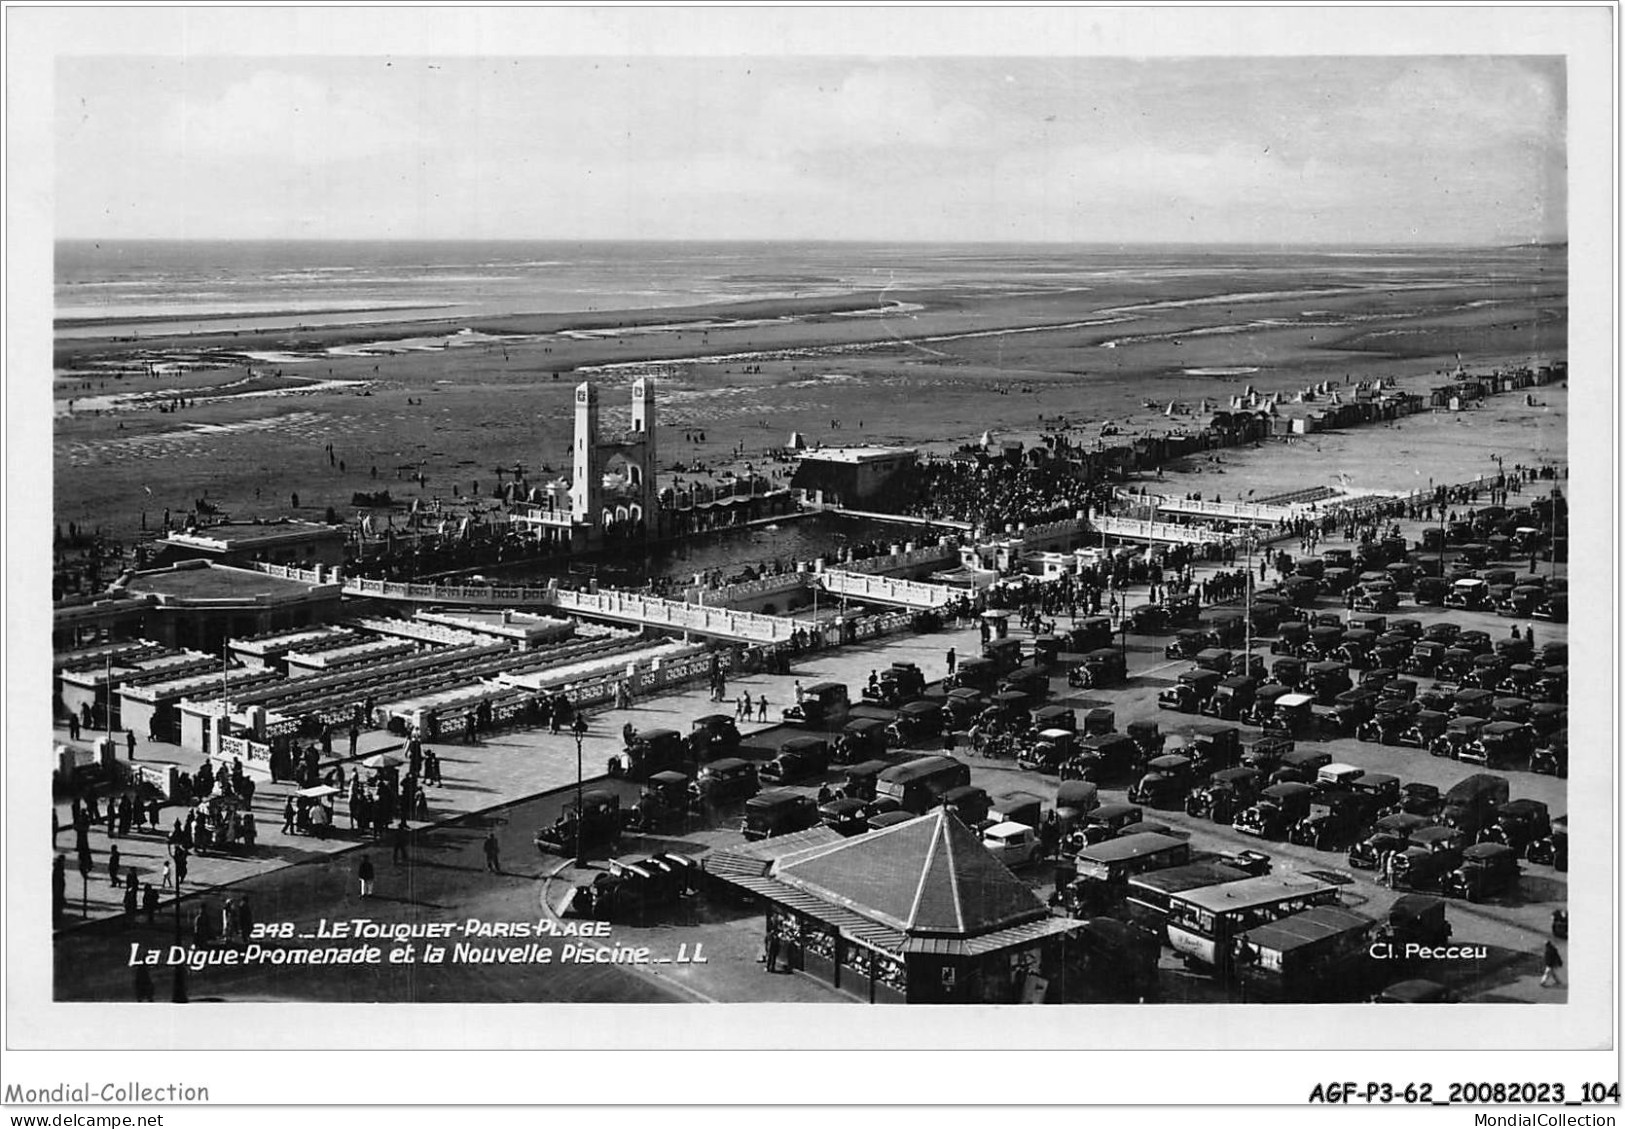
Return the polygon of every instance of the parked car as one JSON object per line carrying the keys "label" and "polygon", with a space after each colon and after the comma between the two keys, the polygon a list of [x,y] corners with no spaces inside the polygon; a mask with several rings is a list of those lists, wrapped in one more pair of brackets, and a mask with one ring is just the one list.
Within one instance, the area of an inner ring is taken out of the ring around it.
{"label": "parked car", "polygon": [[1191,713],[1196,712],[1204,701],[1211,697],[1224,677],[1216,671],[1198,668],[1181,672],[1175,685],[1158,692],[1158,708]]}
{"label": "parked car", "polygon": [[844,837],[849,837],[866,832],[869,828],[866,802],[853,796],[830,801],[820,806],[818,812],[821,823]]}
{"label": "parked car", "polygon": [[1424,709],[1420,709],[1409,719],[1410,723],[1400,734],[1396,740],[1399,745],[1431,750],[1434,744],[1446,731],[1451,719],[1446,713]]}
{"label": "parked car", "polygon": [[826,771],[829,765],[829,752],[827,743],[823,739],[806,737],[789,740],[779,749],[779,755],[760,768],[759,775],[762,780],[774,784],[784,784],[816,776]]}
{"label": "parked car", "polygon": [[1529,766],[1530,772],[1566,778],[1568,774],[1567,734],[1564,728],[1555,732],[1537,742],[1530,756]]}
{"label": "parked car", "polygon": [[1233,823],[1234,829],[1242,833],[1270,839],[1284,838],[1291,827],[1307,814],[1316,791],[1306,783],[1282,783],[1269,786],[1262,791],[1259,800],[1241,812]]}
{"label": "parked car", "polygon": [[843,764],[858,763],[878,757],[888,749],[887,723],[877,718],[864,717],[851,720],[843,728],[835,743],[833,760]]}
{"label": "parked car", "polygon": [[806,829],[818,825],[820,821],[819,807],[812,797],[786,790],[778,790],[759,794],[747,801],[741,830],[746,840],[755,841]]}
{"label": "parked car", "polygon": [[551,826],[540,829],[534,837],[535,844],[541,853],[570,854],[579,848],[594,847],[618,842],[629,813],[622,813],[619,794],[600,790],[588,790],[582,794],[580,804],[570,803]]}
{"label": "parked car", "polygon": [[830,682],[819,682],[805,688],[799,703],[786,708],[783,712],[785,722],[820,728],[832,725],[845,716],[850,708],[850,698],[845,684]]}
{"label": "parked car", "polygon": [[1347,857],[1348,866],[1355,869],[1376,869],[1385,854],[1402,852],[1411,845],[1411,836],[1424,828],[1434,825],[1427,816],[1405,813],[1393,813],[1380,816],[1366,837],[1350,846]]}
{"label": "parked car", "polygon": [[1082,661],[1068,672],[1068,682],[1070,686],[1085,688],[1108,688],[1123,683],[1127,678],[1126,659],[1122,652],[1113,648],[1100,648],[1085,654]]}
{"label": "parked car", "polygon": [[1388,808],[1389,813],[1401,813],[1421,815],[1433,820],[1441,814],[1444,806],[1444,797],[1437,786],[1420,782],[1411,782],[1402,785],[1398,799]]}
{"label": "parked car", "polygon": [[902,705],[887,731],[888,740],[892,746],[900,748],[920,748],[937,740],[942,732],[943,709],[936,701],[920,700]]}
{"label": "parked car", "polygon": [[754,763],[737,758],[721,758],[700,767],[695,783],[695,789],[702,800],[715,804],[750,798],[760,791],[759,776]]}
{"label": "parked car", "polygon": [[1551,821],[1549,832],[1546,836],[1531,841],[1527,849],[1527,858],[1532,864],[1549,865],[1559,872],[1567,872],[1567,852],[1568,820],[1567,816],[1561,816]]}
{"label": "parked car", "polygon": [[1395,889],[1417,890],[1437,888],[1443,880],[1460,862],[1466,838],[1460,830],[1436,825],[1419,829],[1411,837],[1409,846],[1394,856],[1390,865],[1392,884]]}
{"label": "parked car", "polygon": [[1167,754],[1148,761],[1146,774],[1127,790],[1127,798],[1130,803],[1153,807],[1181,806],[1193,780],[1192,759],[1176,754]]}
{"label": "parked car", "polygon": [[690,755],[683,736],[675,730],[662,728],[648,730],[634,736],[618,755],[610,758],[608,766],[609,776],[622,776],[634,780],[643,780],[655,773],[668,769],[679,768],[688,763]]}
{"label": "parked car", "polygon": [[1312,799],[1307,813],[1291,827],[1288,833],[1289,841],[1319,850],[1331,849],[1359,836],[1369,824],[1376,808],[1372,797],[1351,791],[1322,790]]}
{"label": "parked car", "polygon": [[1516,853],[1508,845],[1495,843],[1478,843],[1463,850],[1459,866],[1442,880],[1441,891],[1447,896],[1463,898],[1471,902],[1478,902],[1505,892],[1515,887],[1520,873]]}
{"label": "parked car", "polygon": [[1035,829],[1019,823],[1005,822],[989,827],[983,832],[982,845],[992,855],[1007,866],[1013,868],[1022,866],[1036,859],[1039,849],[1038,835]]}
{"label": "parked car", "polygon": [[742,742],[735,718],[724,714],[709,714],[693,720],[688,738],[689,752],[694,760],[701,762],[720,756],[733,756]]}
{"label": "parked car", "polygon": [[1185,799],[1185,814],[1212,820],[1216,824],[1229,824],[1241,810],[1256,799],[1264,784],[1264,774],[1256,768],[1221,768],[1207,777],[1207,783],[1188,794]]}
{"label": "parked car", "polygon": [[1495,721],[1483,726],[1478,739],[1457,752],[1458,759],[1490,768],[1504,765],[1526,762],[1533,749],[1533,731],[1528,725],[1507,721]]}
{"label": "parked car", "polygon": [[1097,782],[1128,773],[1140,759],[1140,746],[1127,734],[1106,734],[1083,738],[1079,743],[1079,752],[1061,768],[1062,779],[1084,779]]}
{"label": "parked car", "polygon": [[1531,845],[1550,836],[1552,827],[1547,806],[1544,802],[1523,798],[1507,802],[1497,811],[1494,822],[1480,832],[1480,842],[1501,843],[1511,847],[1516,855],[1521,857],[1527,854]]}
{"label": "parked car", "polygon": [[1459,759],[1462,752],[1477,742],[1488,723],[1485,719],[1473,716],[1461,716],[1450,719],[1444,732],[1429,745],[1429,751],[1433,756]]}

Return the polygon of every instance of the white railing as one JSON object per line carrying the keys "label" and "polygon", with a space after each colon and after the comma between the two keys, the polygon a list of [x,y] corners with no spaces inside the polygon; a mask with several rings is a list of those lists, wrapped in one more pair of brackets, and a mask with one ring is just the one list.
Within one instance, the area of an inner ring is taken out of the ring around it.
{"label": "white railing", "polygon": [[560,590],[553,593],[553,604],[559,608],[579,614],[626,620],[642,624],[750,640],[756,642],[782,642],[788,639],[794,628],[789,621],[761,614],[708,607],[618,590],[601,590],[597,592],[581,592]]}
{"label": "white railing", "polygon": [[947,561],[957,561],[959,556],[959,546],[955,544],[949,546],[931,545],[904,552],[846,562],[840,571],[864,574],[874,574],[907,569]]}
{"label": "white railing", "polygon": [[1287,520],[1292,515],[1289,507],[1258,503],[1202,501],[1172,498],[1163,498],[1157,502],[1157,510],[1165,512],[1237,520],[1246,520],[1272,524]]}
{"label": "white railing", "polygon": [[859,599],[868,599],[904,605],[913,608],[943,608],[959,595],[958,591],[945,585],[922,582],[887,576],[848,572],[837,570],[827,570],[816,575],[820,584],[831,594]]}
{"label": "white railing", "polygon": [[1212,531],[1199,527],[1099,515],[1092,520],[1094,531],[1111,536],[1137,540],[1161,541],[1188,544],[1203,544],[1221,540]]}

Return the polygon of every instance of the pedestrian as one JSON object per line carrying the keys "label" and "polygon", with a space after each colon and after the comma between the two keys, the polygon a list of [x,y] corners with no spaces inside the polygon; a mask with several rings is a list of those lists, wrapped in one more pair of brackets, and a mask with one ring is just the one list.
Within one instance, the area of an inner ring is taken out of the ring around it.
{"label": "pedestrian", "polygon": [[126,742],[128,759],[135,760],[136,738],[132,730],[126,729]]}
{"label": "pedestrian", "polygon": [[426,782],[431,785],[438,786],[442,784],[440,760],[432,748],[424,750],[424,770]]}
{"label": "pedestrian", "polygon": [[407,849],[409,830],[404,813],[393,831],[392,852],[392,862],[397,864],[409,861]]}
{"label": "pedestrian", "polygon": [[372,895],[375,874],[373,865],[369,856],[363,855],[359,862],[357,873],[359,881],[361,897],[366,898]]}
{"label": "pedestrian", "polygon": [[776,971],[776,963],[780,946],[780,941],[776,934],[769,933],[766,942],[764,958],[764,972],[772,973]]}
{"label": "pedestrian", "polygon": [[946,657],[946,663],[947,673],[950,678],[954,675],[956,668],[956,649],[951,647],[947,650]]}
{"label": "pedestrian", "polygon": [[188,852],[184,845],[177,844],[174,856],[174,869],[175,887],[178,893],[182,884],[186,880],[188,871]]}
{"label": "pedestrian", "polygon": [[1545,944],[1543,952],[1543,973],[1540,983],[1540,987],[1564,987],[1565,985],[1558,971],[1562,966],[1563,962],[1560,954],[1554,942],[1548,939]]}
{"label": "pedestrian", "polygon": [[166,858],[163,864],[161,882],[161,888],[168,889],[172,887],[174,883],[173,874],[173,865],[171,860]]}
{"label": "pedestrian", "polygon": [[138,897],[137,890],[132,886],[126,886],[123,897],[123,910],[126,917],[134,918],[138,908]]}
{"label": "pedestrian", "polygon": [[291,794],[286,798],[283,813],[283,834],[288,835],[293,835],[296,816],[293,796]]}
{"label": "pedestrian", "polygon": [[794,682],[794,690],[795,704],[798,706],[803,705],[804,691],[799,679]]}
{"label": "pedestrian", "polygon": [[758,721],[764,723],[768,721],[768,701],[765,694],[759,695]]}
{"label": "pedestrian", "polygon": [[[154,921],[159,902],[159,896],[156,888],[150,882],[143,884],[142,892],[142,911],[148,924]],[[166,876],[168,866],[166,861]]]}
{"label": "pedestrian", "polygon": [[489,831],[484,841],[484,852],[487,872],[501,873],[499,853],[499,843],[493,831]]}
{"label": "pedestrian", "polygon": [[110,849],[108,867],[110,884],[116,887],[120,884],[120,854],[118,846],[114,844]]}

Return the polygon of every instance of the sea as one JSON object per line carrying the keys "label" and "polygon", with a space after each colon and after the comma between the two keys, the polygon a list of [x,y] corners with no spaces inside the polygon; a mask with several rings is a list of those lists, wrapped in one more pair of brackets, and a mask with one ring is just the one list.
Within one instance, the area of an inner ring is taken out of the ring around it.
{"label": "sea", "polygon": [[1521,248],[1408,248],[954,244],[504,241],[500,242],[190,241],[63,240],[55,246],[54,313],[60,338],[262,329],[520,314],[670,308],[722,302],[873,294],[880,303],[899,290],[971,295],[1084,292],[1106,284],[1144,283],[1152,294],[1157,283],[1247,272],[1250,290],[1300,292],[1319,287],[1432,286],[1497,277],[1528,278],[1529,252]]}

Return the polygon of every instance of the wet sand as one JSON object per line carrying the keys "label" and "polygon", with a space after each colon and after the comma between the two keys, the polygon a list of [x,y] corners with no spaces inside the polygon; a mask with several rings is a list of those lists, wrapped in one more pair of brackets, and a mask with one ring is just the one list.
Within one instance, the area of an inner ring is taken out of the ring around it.
{"label": "wet sand", "polygon": [[[1441,384],[1458,361],[1477,368],[1566,357],[1566,293],[1545,269],[1520,280],[1242,298],[1246,277],[1182,279],[1161,287],[1130,283],[1081,293],[901,292],[694,308],[329,327],[298,332],[59,342],[58,364],[140,367],[156,357],[185,369],[113,379],[57,376],[56,518],[133,535],[145,506],[150,527],[204,496],[238,519],[284,514],[297,491],[301,516],[319,517],[328,505],[347,515],[354,492],[388,489],[397,500],[490,494],[497,468],[523,464],[533,482],[567,471],[573,385],[584,378],[600,383],[605,432],[627,426],[630,380],[643,371],[659,375],[661,478],[762,460],[798,430],[812,443],[899,443],[941,450],[976,440],[984,430],[1032,441],[1064,418],[1074,438],[1123,437],[1195,424],[1194,416],[1166,416],[1166,403],[1222,405],[1249,386],[1289,393],[1310,383],[1392,377],[1414,390]],[[1512,461],[1561,460],[1566,453],[1564,392],[1537,389],[1546,409],[1524,409],[1521,393],[1497,397],[1479,412],[1430,416],[1221,456],[1223,462],[1168,476],[1182,490],[1267,493],[1347,473],[1356,485],[1387,489],[1485,471],[1492,451]],[[198,405],[171,415],[124,396],[192,396]],[[219,348],[271,357],[220,368]],[[407,476],[420,468],[428,480],[423,491]],[[328,442],[345,469],[327,463]]]}

